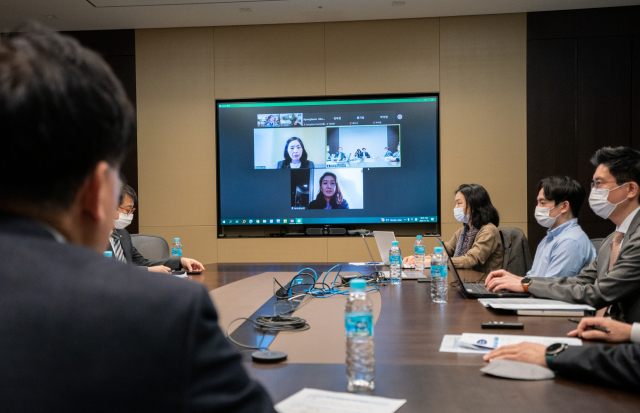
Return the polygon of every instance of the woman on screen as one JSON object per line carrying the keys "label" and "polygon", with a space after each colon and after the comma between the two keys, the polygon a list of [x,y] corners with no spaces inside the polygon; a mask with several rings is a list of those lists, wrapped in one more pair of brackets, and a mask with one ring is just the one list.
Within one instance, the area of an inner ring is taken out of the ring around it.
{"label": "woman on screen", "polygon": [[343,197],[335,174],[326,171],[319,180],[320,190],[316,197],[316,199],[310,203],[307,209],[349,209],[348,203]]}
{"label": "woman on screen", "polygon": [[295,169],[310,169],[314,168],[314,163],[307,159],[307,153],[304,147],[304,145],[300,138],[292,137],[287,140],[284,151],[284,160],[278,162],[277,169],[288,169],[286,168]]}
{"label": "woman on screen", "polygon": [[[444,243],[447,254],[452,257],[452,261],[456,268],[469,269],[485,273],[502,268],[503,261],[502,244],[500,234],[497,228],[499,224],[499,213],[492,204],[488,193],[481,185],[473,184],[462,184],[455,193],[455,201],[454,216],[459,222],[463,223],[463,227],[456,231],[450,241]],[[414,256],[403,258],[403,264],[414,265]]]}

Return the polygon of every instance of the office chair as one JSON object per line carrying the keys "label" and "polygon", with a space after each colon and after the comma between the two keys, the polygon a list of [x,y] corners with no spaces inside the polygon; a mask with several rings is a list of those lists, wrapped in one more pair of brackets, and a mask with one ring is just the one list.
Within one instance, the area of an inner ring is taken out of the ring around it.
{"label": "office chair", "polygon": [[598,253],[602,243],[604,240],[604,238],[592,238],[594,239],[590,239],[590,240],[594,247],[596,251],[596,255]]}
{"label": "office chair", "polygon": [[167,241],[163,238],[155,235],[137,234],[131,234],[131,241],[133,246],[147,259],[153,261],[163,260],[170,258],[170,250]]}

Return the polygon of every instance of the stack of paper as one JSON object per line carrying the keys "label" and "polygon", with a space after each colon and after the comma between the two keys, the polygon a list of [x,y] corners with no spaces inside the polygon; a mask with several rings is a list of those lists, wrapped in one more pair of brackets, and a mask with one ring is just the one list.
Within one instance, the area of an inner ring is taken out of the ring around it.
{"label": "stack of paper", "polygon": [[304,388],[304,389],[282,401],[274,406],[276,411],[280,413],[388,413],[392,413],[397,411],[400,407],[406,403],[406,399],[393,399],[381,397],[334,392],[321,390]]}
{"label": "stack of paper", "polygon": [[565,343],[569,345],[578,346],[582,346],[582,342],[579,338],[534,336],[512,335],[478,334],[469,333],[465,333],[460,336],[450,335],[444,335],[440,350],[442,352],[473,353],[479,353],[483,354],[502,346],[517,344],[523,342],[531,342],[548,346],[555,343]]}
{"label": "stack of paper", "polygon": [[535,315],[558,316],[583,316],[590,312],[595,312],[595,308],[588,305],[580,304],[573,304],[560,301],[531,298],[497,298],[495,299],[478,299],[479,302],[486,307],[503,310],[510,310],[514,311],[519,315]]}

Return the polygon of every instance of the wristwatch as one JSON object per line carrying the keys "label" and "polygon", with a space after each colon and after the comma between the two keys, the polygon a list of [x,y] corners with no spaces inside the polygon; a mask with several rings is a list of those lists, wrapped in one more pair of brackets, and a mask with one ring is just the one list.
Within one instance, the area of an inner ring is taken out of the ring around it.
{"label": "wristwatch", "polygon": [[555,357],[567,349],[569,345],[565,343],[556,343],[547,347],[545,353],[547,366],[553,370],[552,366],[553,360],[554,362]]}
{"label": "wristwatch", "polygon": [[526,277],[521,280],[521,282],[522,286],[525,293],[528,293],[528,288],[531,283],[532,283],[532,279],[527,277]]}

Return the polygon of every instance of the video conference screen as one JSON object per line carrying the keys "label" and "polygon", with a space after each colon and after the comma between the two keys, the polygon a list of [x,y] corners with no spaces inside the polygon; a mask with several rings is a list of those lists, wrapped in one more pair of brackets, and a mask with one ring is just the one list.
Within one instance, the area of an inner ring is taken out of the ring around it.
{"label": "video conference screen", "polygon": [[278,100],[217,101],[219,209],[219,224],[223,226],[240,225],[319,225],[407,223],[438,223],[439,102],[437,93],[419,96],[388,96],[309,98]]}

